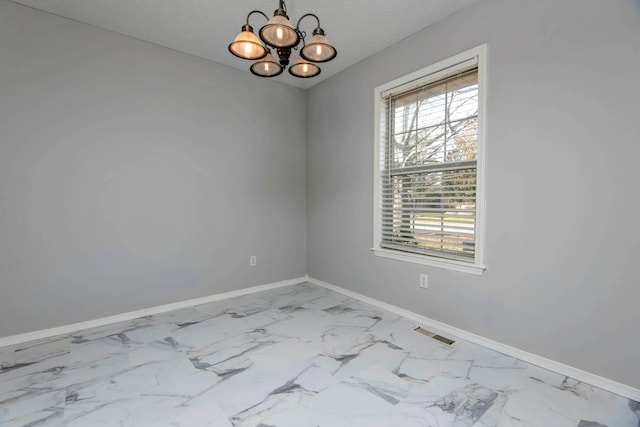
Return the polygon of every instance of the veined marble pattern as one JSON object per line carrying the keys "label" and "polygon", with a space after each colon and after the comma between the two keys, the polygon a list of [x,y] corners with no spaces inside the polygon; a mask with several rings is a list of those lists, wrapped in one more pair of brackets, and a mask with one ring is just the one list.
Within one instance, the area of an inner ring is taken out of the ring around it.
{"label": "veined marble pattern", "polygon": [[452,348],[412,331],[415,322],[309,283],[268,291],[89,330],[78,333],[0,349],[0,426],[76,426],[355,427],[405,427],[450,426],[639,427],[640,404],[482,347],[460,340]]}

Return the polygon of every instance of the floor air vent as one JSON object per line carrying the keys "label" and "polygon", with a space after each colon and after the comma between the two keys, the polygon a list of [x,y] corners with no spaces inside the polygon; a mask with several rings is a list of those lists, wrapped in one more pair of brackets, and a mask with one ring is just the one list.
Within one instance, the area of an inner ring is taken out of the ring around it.
{"label": "floor air vent", "polygon": [[421,327],[417,327],[412,330],[414,331],[431,338],[449,346],[450,346],[455,343],[455,341],[437,334]]}

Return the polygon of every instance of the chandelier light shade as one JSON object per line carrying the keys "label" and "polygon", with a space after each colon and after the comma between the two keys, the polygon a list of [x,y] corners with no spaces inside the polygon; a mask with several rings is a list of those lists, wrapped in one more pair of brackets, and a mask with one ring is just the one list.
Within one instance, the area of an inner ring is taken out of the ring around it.
{"label": "chandelier light shade", "polygon": [[273,77],[279,75],[284,71],[284,67],[279,64],[267,48],[268,52],[266,56],[260,59],[256,60],[250,68],[250,71],[255,75],[262,77]]}
{"label": "chandelier light shade", "polygon": [[253,28],[247,24],[243,26],[241,32],[229,46],[229,51],[234,55],[243,59],[256,60],[265,57],[267,54],[267,50],[261,43],[257,36],[253,32]]}
{"label": "chandelier light shade", "polygon": [[264,26],[259,30],[260,37],[266,44],[278,48],[294,47],[300,42],[300,36],[285,15],[278,15],[281,9],[275,11],[276,15]]}
{"label": "chandelier light shade", "polygon": [[[317,75],[322,71],[317,64],[330,61],[336,57],[337,51],[329,42],[324,31],[320,26],[320,20],[315,14],[307,13],[299,19],[294,29],[287,15],[285,0],[279,0],[279,7],[274,12],[274,16],[270,19],[262,12],[258,10],[251,11],[247,16],[246,24],[242,26],[241,32],[229,46],[229,51],[234,55],[243,59],[255,61],[249,69],[253,74],[262,77],[273,77],[281,74],[288,65],[293,50],[298,50],[300,43],[302,43],[299,56],[289,68],[289,73],[294,76],[302,78],[309,78]],[[310,40],[305,44],[306,33],[300,29],[301,21],[308,16],[316,19],[317,25]],[[256,13],[261,15],[268,21],[258,32],[260,37],[256,36],[249,24],[249,18]],[[270,47],[275,49],[278,59],[271,54]]]}
{"label": "chandelier light shade", "polygon": [[316,62],[320,63],[329,61],[335,58],[337,54],[336,50],[329,42],[322,29],[318,28],[314,32],[308,43],[301,49],[300,55],[308,61]]}
{"label": "chandelier light shade", "polygon": [[301,55],[294,62],[289,69],[289,73],[294,76],[301,78],[310,78],[318,75],[321,71],[320,67],[316,64],[305,60]]}

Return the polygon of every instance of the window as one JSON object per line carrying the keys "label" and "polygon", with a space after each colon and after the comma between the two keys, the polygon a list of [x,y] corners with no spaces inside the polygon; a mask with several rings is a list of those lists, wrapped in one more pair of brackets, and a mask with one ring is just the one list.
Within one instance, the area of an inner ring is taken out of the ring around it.
{"label": "window", "polygon": [[483,190],[484,154],[485,58],[486,46],[484,45],[376,88],[376,143],[374,249],[376,255],[481,275],[483,268],[483,233],[484,215]]}

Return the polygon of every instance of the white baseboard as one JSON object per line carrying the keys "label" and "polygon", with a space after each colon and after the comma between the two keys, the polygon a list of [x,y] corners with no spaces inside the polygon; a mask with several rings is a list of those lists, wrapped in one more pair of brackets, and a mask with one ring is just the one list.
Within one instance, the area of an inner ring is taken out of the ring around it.
{"label": "white baseboard", "polygon": [[366,296],[314,278],[308,278],[308,282],[315,284],[399,315],[429,327],[443,333],[454,336],[516,358],[532,364],[611,392],[636,401],[640,401],[640,389],[635,388],[583,370],[498,342],[436,320],[431,319],[410,311],[401,308]]}
{"label": "white baseboard", "polygon": [[308,280],[308,276],[297,278],[242,289],[204,297],[158,306],[82,322],[70,324],[58,327],[4,337],[0,337],[0,348],[30,341],[48,338],[60,335],[68,334],[91,328],[103,326],[115,323],[190,307],[268,290],[302,283]]}

